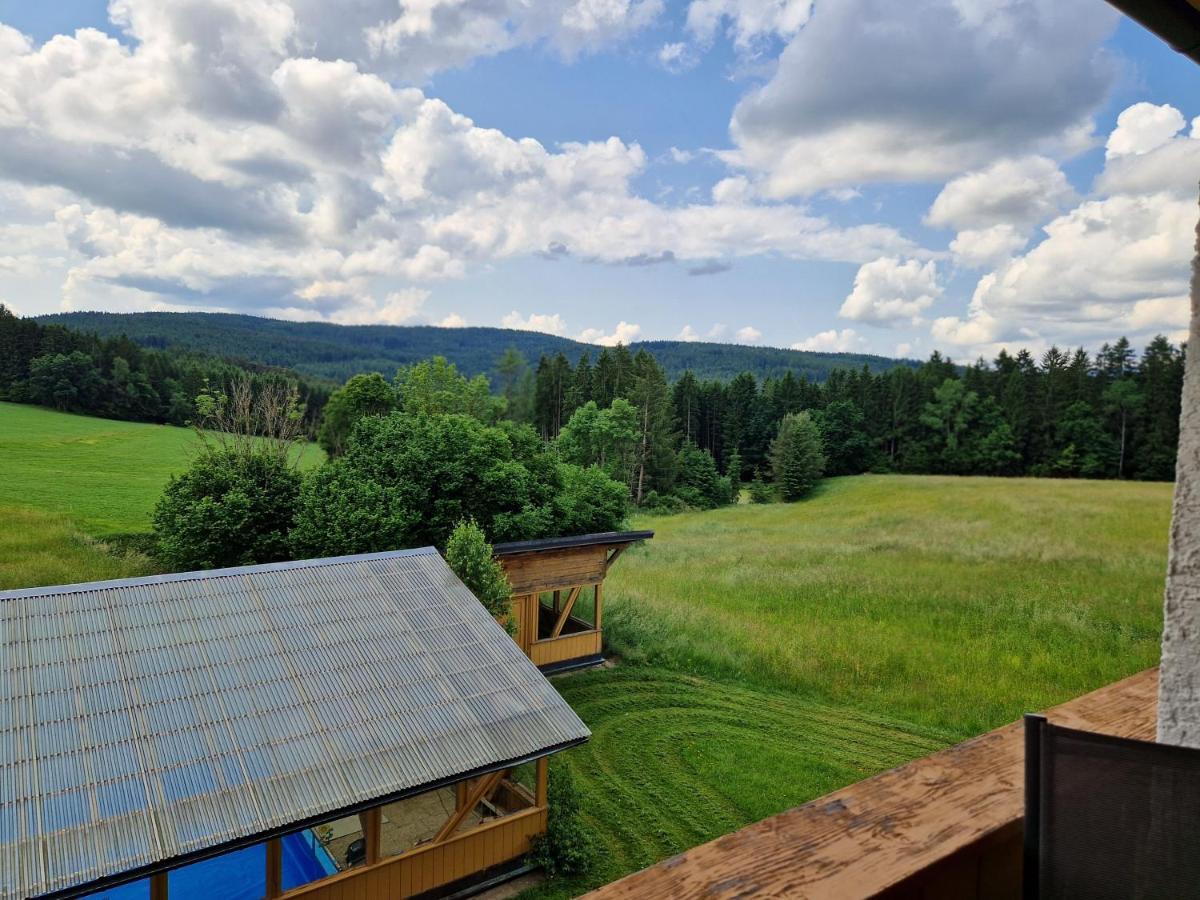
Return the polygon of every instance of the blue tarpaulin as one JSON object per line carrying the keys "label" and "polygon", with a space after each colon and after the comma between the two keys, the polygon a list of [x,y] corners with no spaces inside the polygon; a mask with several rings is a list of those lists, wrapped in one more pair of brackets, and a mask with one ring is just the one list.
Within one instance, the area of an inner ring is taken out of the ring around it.
{"label": "blue tarpaulin", "polygon": [[[265,895],[266,844],[259,844],[170,871],[168,878],[168,895],[171,900],[261,900]],[[310,830],[288,834],[281,839],[282,873],[282,888],[288,890],[337,872],[336,866]],[[150,900],[149,880],[143,880],[89,895],[89,900]]]}

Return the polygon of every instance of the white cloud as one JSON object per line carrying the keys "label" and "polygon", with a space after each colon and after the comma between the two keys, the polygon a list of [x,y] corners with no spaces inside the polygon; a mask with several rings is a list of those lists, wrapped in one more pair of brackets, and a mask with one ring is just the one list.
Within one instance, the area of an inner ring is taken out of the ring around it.
{"label": "white cloud", "polygon": [[1053,160],[1040,156],[1001,160],[982,170],[963,175],[947,183],[933,203],[926,217],[927,224],[942,227],[983,230],[997,225],[1009,225],[1024,228],[1037,224],[1056,213],[1074,198],[1075,194],[1065,176]]}
{"label": "white cloud", "polygon": [[468,326],[467,320],[461,315],[457,313],[451,313],[436,323],[439,327],[450,328],[460,328]]}
{"label": "white cloud", "polygon": [[719,339],[724,336],[727,330],[727,326],[722,323],[715,323],[706,334],[706,337],[714,340]]}
{"label": "white cloud", "polygon": [[798,350],[822,352],[851,352],[862,347],[865,343],[864,339],[860,337],[854,329],[847,328],[839,331],[835,329],[824,331],[791,345],[791,349]]}
{"label": "white cloud", "polygon": [[925,309],[929,308],[942,291],[937,279],[936,264],[932,261],[924,263],[912,259],[901,262],[898,258],[882,257],[859,267],[852,291],[846,298],[838,312],[841,317],[887,327],[902,323],[918,324]]}
{"label": "white cloud", "polygon": [[894,352],[894,356],[901,359],[909,357],[914,348],[912,343],[908,342],[900,342],[895,347]]}
{"label": "white cloud", "polygon": [[665,43],[656,54],[657,62],[666,70],[673,73],[681,73],[693,67],[698,60],[695,54],[687,44],[682,42]]}
{"label": "white cloud", "polygon": [[776,37],[788,38],[795,34],[807,23],[812,12],[813,0],[691,0],[687,13],[687,29],[700,41],[709,43],[724,24],[737,49],[748,51],[765,38]]}
{"label": "white cloud", "polygon": [[640,325],[629,323],[621,320],[611,333],[605,333],[601,328],[589,328],[580,333],[577,340],[602,346],[615,346],[619,344],[628,344],[637,338],[641,332]]}
{"label": "white cloud", "polygon": [[395,0],[356,0],[352,3],[330,3],[325,0],[287,0],[295,19],[294,41],[297,51],[326,58],[344,58],[392,77],[420,83],[435,71],[460,66],[477,57],[494,55],[517,46],[543,42],[566,58],[616,42],[652,24],[662,11],[661,0],[541,0],[537,4],[515,0],[424,0],[418,3],[399,3]]}
{"label": "white cloud", "polygon": [[990,265],[997,265],[1008,259],[1028,243],[1028,238],[1011,224],[1001,224],[982,229],[968,229],[959,232],[949,246],[957,261],[970,268],[979,268]]}
{"label": "white cloud", "polygon": [[819,5],[807,24],[792,37],[768,83],[744,96],[732,116],[731,131],[736,147],[725,158],[757,175],[767,196],[781,197],[808,194],[827,188],[882,181],[924,181],[946,178],[1006,156],[1083,148],[1089,141],[1092,111],[1102,102],[1115,76],[1115,65],[1099,48],[1117,22],[1116,12],[1089,0],[1005,0],[983,3],[972,0],[925,0],[901,4],[885,0],[846,0]]}
{"label": "white cloud", "polygon": [[1043,241],[980,278],[964,316],[941,317],[930,329],[937,342],[988,356],[1001,346],[1025,343],[1091,344],[1123,332],[1135,340],[1182,327],[1188,317],[1186,296],[1195,225],[1195,174],[1200,143],[1186,136],[1169,137],[1166,143],[1132,140],[1130,119],[1125,117],[1126,138],[1117,143],[1121,148],[1158,146],[1138,152],[1125,149],[1109,158],[1095,185],[1096,194],[1048,223]]}
{"label": "white cloud", "polygon": [[688,342],[695,342],[701,340],[700,336],[693,328],[690,324],[686,324],[681,330],[675,339],[679,341]]}
{"label": "white cloud", "polygon": [[382,303],[372,303],[361,311],[342,309],[332,316],[332,320],[346,324],[379,324],[399,325],[411,323],[416,319],[429,295],[429,291],[417,288],[408,288],[388,294]]}
{"label": "white cloud", "polygon": [[1185,127],[1185,120],[1180,111],[1167,104],[1157,106],[1147,102],[1140,102],[1125,109],[1118,117],[1116,127],[1106,142],[1106,157],[1110,158],[1133,154],[1138,155],[1152,151],[1166,144]]}
{"label": "white cloud", "polygon": [[532,314],[523,318],[518,311],[514,310],[502,317],[501,326],[506,328],[547,333],[557,335],[562,335],[566,333],[567,326],[560,314]]}
{"label": "white cloud", "polygon": [[[705,262],[761,255],[860,262],[886,254],[913,255],[921,251],[892,227],[871,224],[840,227],[793,204],[760,204],[746,179],[732,178],[715,192],[720,202],[662,206],[638,195],[635,184],[648,165],[641,147],[616,139],[551,147],[480,126],[417,89],[396,87],[369,69],[390,72],[392,63],[423,67],[420,54],[436,45],[446,61],[516,41],[549,39],[559,49],[585,46],[566,34],[602,36],[626,30],[656,7],[656,0],[565,0],[532,8],[488,5],[488,16],[468,21],[480,0],[397,6],[376,0],[334,7],[311,0],[214,0],[210,2],[117,0],[111,11],[133,39],[128,45],[87,29],[38,45],[0,24],[0,179],[29,195],[54,194],[27,227],[53,230],[64,299],[84,308],[120,291],[142,291],[146,304],[333,318],[344,304],[343,318],[394,320],[404,309],[369,297],[385,297],[406,283],[464,277],[470,266],[559,248],[579,259],[604,262],[657,258]],[[41,250],[32,261],[6,245],[9,269],[47,262]],[[310,298],[300,295],[317,283],[345,287]]]}
{"label": "white cloud", "polygon": [[755,327],[748,325],[737,331],[735,336],[738,343],[747,344],[757,344],[762,338],[763,332]]}

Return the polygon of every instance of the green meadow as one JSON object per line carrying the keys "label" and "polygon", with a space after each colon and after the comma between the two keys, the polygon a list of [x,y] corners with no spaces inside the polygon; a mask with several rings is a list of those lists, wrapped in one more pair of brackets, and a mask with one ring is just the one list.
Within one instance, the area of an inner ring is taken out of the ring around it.
{"label": "green meadow", "polygon": [[[616,666],[555,678],[555,684],[593,730],[593,740],[560,760],[575,773],[587,826],[599,845],[598,866],[586,879],[547,882],[529,893],[536,898],[567,897],[806,800],[1153,665],[1157,661],[1171,488],[1169,484],[913,476],[864,476],[829,480],[808,501],[636,519],[635,526],[656,530],[655,539],[623,555],[606,584],[606,651]],[[148,558],[117,552],[103,539],[147,529],[155,500],[169,476],[185,467],[196,440],[187,430],[71,416],[0,403],[0,453],[6,477],[0,484],[0,588],[129,576],[151,570]]]}
{"label": "green meadow", "polygon": [[[169,477],[184,470],[199,444],[196,434],[187,428],[110,420],[56,412],[32,406],[0,402],[0,457],[4,462],[4,477],[0,482],[0,505],[19,506],[65,514],[91,535],[101,536],[149,530],[153,508]],[[314,464],[322,455],[318,447],[306,448],[302,464]]]}

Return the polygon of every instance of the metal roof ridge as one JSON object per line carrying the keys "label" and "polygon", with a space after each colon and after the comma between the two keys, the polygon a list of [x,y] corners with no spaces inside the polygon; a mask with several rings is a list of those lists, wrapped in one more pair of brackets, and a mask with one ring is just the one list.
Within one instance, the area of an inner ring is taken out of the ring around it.
{"label": "metal roof ridge", "polygon": [[0,591],[0,602],[44,596],[78,593],[88,591],[180,582],[240,575],[313,568],[357,562],[427,555],[440,555],[434,545],[424,547],[298,560],[293,560],[224,568],[133,577],[128,578],[13,589]]}

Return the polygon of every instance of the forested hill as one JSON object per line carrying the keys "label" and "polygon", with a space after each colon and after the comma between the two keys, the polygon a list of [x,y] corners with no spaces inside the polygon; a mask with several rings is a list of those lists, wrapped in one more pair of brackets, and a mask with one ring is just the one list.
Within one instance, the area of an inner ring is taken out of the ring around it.
{"label": "forested hill", "polygon": [[[311,322],[292,322],[241,315],[213,313],[127,313],[77,312],[38,317],[42,321],[108,337],[124,335],[143,347],[184,349],[287,367],[309,375],[341,381],[357,373],[378,371],[390,377],[397,368],[440,354],[469,374],[493,375],[496,362],[507,348],[514,347],[534,364],[543,355],[565,354],[573,363],[585,350],[595,357],[601,348],[549,334],[488,327],[446,328],[427,326],[348,326]],[[874,355],[812,352],[727,344],[650,341],[630,345],[649,349],[673,381],[689,368],[701,379],[728,380],[745,371],[762,378],[782,376],[787,371],[822,382],[833,369],[868,366],[875,373],[908,363]]]}

